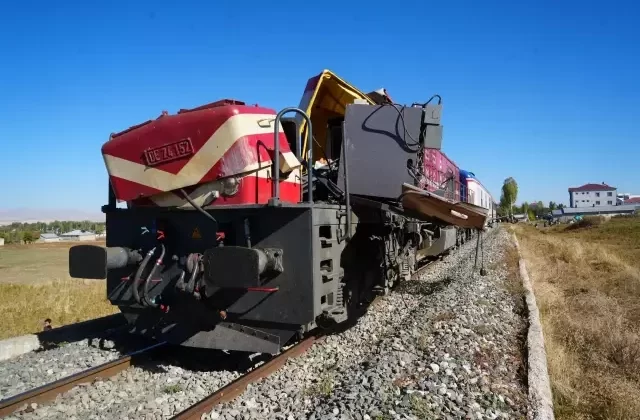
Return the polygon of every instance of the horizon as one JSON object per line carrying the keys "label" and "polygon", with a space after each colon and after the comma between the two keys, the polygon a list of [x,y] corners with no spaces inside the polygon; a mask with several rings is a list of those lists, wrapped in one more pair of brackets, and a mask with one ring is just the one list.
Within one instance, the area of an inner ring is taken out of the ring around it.
{"label": "horizon", "polygon": [[[37,8],[15,3],[8,5],[0,19],[0,43],[11,66],[0,67],[0,118],[5,174],[0,180],[0,189],[7,201],[0,204],[0,210],[77,211],[100,214],[100,207],[107,202],[107,174],[100,150],[109,135],[158,116],[164,109],[172,113],[227,97],[278,109],[298,105],[308,78],[327,68],[365,92],[385,87],[397,103],[409,104],[440,93],[443,100],[443,150],[460,168],[474,172],[498,203],[504,178],[513,177],[519,185],[518,202],[568,203],[568,189],[599,179],[623,193],[640,194],[640,175],[631,170],[640,151],[633,122],[640,109],[637,99],[640,87],[635,78],[640,71],[637,42],[640,32],[635,23],[640,6],[632,2],[605,10],[596,2],[567,3],[501,4],[429,5],[417,2],[369,8],[339,3],[345,17],[354,21],[338,32],[327,31],[322,22],[333,17],[331,4],[317,8],[307,5],[291,11],[287,21],[305,22],[304,30],[291,30],[288,25],[269,25],[269,30],[241,28],[263,28],[265,23],[282,19],[277,9],[258,10],[239,4],[188,3],[193,7],[146,3],[72,4],[45,4]],[[404,29],[384,34],[376,28],[354,24],[356,20],[377,21],[384,15],[386,26]],[[424,16],[438,15],[425,32]],[[277,50],[272,44],[286,37],[288,45]],[[118,31],[112,31],[112,21],[119,21]]]}

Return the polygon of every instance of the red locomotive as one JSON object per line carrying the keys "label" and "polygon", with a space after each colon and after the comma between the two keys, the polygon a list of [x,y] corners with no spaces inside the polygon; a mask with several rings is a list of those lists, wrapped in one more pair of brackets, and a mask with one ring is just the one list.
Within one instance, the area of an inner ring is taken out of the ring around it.
{"label": "red locomotive", "polygon": [[[70,273],[72,277],[106,279],[108,299],[124,313],[134,331],[185,346],[274,353],[291,340],[319,327],[344,322],[379,294],[388,292],[399,280],[408,278],[422,259],[448,251],[468,237],[465,233],[483,227],[487,221],[487,209],[459,201],[459,173],[436,177],[429,157],[442,146],[441,102],[402,106],[393,103],[384,89],[365,94],[327,70],[308,81],[300,106],[277,111],[229,99],[153,119],[111,136],[101,149],[109,176],[109,202],[106,206],[107,247],[80,245],[70,249]],[[127,202],[126,208],[116,207],[116,201]],[[288,112],[296,112],[296,118],[283,118]]]}

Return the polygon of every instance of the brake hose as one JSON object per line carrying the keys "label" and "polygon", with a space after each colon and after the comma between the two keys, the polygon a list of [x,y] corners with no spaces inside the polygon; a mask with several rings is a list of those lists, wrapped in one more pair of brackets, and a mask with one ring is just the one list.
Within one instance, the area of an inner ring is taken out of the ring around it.
{"label": "brake hose", "polygon": [[191,273],[190,279],[186,285],[185,290],[188,294],[193,294],[193,293],[195,289],[195,280],[199,272],[199,261],[197,257],[193,257],[194,262],[193,263],[193,270]]}
{"label": "brake hose", "polygon": [[138,291],[141,278],[142,274],[148,263],[150,259],[155,252],[155,246],[147,253],[143,260],[140,264],[134,278],[133,287],[133,294],[134,298],[138,304],[141,304],[146,307],[146,303],[142,302]]}
{"label": "brake hose", "polygon": [[149,298],[149,285],[150,281],[156,270],[162,263],[165,255],[165,247],[163,243],[160,243],[161,249],[161,255],[156,261],[145,281],[144,288],[144,294],[143,298],[146,303],[145,306],[158,307],[159,305],[153,302]]}

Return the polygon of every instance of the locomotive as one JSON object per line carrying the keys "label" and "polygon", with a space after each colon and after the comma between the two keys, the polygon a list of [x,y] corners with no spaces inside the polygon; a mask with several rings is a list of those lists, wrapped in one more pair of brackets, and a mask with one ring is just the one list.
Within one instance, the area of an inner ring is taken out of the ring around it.
{"label": "locomotive", "polygon": [[442,169],[441,98],[436,94],[428,101],[405,106],[395,104],[384,88],[366,94],[326,69],[308,81],[299,106],[277,111],[230,98],[156,118],[111,135],[101,150],[109,177],[108,202],[102,209],[106,216],[106,246],[78,245],[69,250],[69,274],[78,279],[106,279],[108,300],[124,314],[132,332],[183,346],[243,352],[275,354],[288,343],[316,329],[341,324],[362,312],[377,295],[388,293],[399,281],[409,279],[421,262],[457,247],[490,222],[492,199],[481,205],[467,199],[467,185],[453,161]]}

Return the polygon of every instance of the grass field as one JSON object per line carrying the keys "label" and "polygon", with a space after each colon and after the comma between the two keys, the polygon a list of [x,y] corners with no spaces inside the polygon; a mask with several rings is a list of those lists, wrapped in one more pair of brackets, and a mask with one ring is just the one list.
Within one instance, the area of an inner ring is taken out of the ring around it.
{"label": "grass field", "polygon": [[556,415],[557,419],[640,419],[640,217],[623,217],[607,220],[599,219],[588,219],[578,225],[560,226],[539,230],[527,225],[513,225],[521,244],[533,284],[542,320]]}
{"label": "grass field", "polygon": [[51,318],[54,327],[65,325],[114,313],[118,310],[111,306],[106,298],[105,281],[71,279],[68,275],[68,248],[76,243],[61,243],[21,245],[8,245],[0,248],[0,311],[3,321],[0,325],[0,339],[40,331],[46,318]]}

